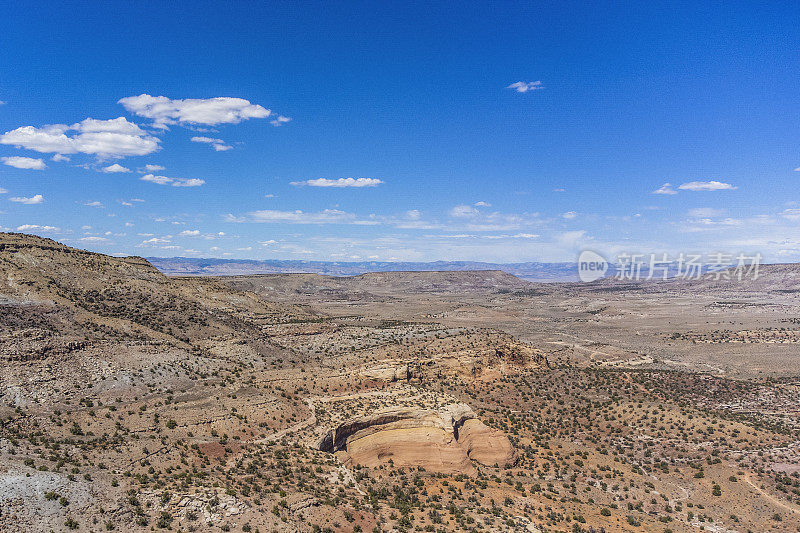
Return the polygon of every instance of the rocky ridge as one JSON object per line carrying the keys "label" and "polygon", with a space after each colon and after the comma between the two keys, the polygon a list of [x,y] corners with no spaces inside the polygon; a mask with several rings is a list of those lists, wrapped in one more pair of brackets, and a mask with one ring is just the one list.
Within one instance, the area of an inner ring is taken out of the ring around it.
{"label": "rocky ridge", "polygon": [[328,431],[318,443],[319,450],[342,454],[344,464],[374,467],[390,462],[396,467],[411,466],[422,466],[428,470],[449,473],[474,473],[473,461],[486,465],[508,466],[514,463],[516,456],[512,445],[504,434],[483,424],[468,404],[456,403],[436,409],[393,409],[349,420]]}

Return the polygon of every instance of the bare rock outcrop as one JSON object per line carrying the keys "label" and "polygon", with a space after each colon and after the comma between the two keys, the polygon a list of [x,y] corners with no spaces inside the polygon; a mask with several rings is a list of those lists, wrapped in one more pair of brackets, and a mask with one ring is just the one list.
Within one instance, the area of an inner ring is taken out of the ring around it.
{"label": "bare rock outcrop", "polygon": [[534,367],[548,367],[549,363],[543,352],[525,344],[510,341],[500,345],[495,348],[495,354],[498,359],[507,364],[523,368]]}
{"label": "bare rock outcrop", "polygon": [[350,420],[329,431],[319,442],[319,449],[333,453],[341,453],[344,464],[373,467],[390,462],[396,466],[421,466],[429,470],[448,473],[474,473],[472,460],[491,466],[496,464],[501,466],[512,464],[516,458],[514,449],[507,437],[500,431],[488,427],[482,423],[468,405],[460,403],[449,405],[437,410],[427,409],[394,409]]}
{"label": "bare rock outcrop", "polygon": [[360,376],[368,379],[389,382],[402,381],[406,381],[410,379],[412,375],[411,369],[407,363],[395,360],[385,360],[371,366],[363,368],[359,373]]}

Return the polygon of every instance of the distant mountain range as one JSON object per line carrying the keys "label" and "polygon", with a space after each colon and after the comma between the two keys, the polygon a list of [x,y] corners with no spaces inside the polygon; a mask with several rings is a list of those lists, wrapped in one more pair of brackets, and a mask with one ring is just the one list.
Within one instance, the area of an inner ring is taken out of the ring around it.
{"label": "distant mountain range", "polygon": [[[502,271],[527,281],[536,282],[571,282],[578,281],[577,262],[544,263],[540,262],[508,263],[498,263],[467,261],[399,262],[364,261],[360,262],[283,260],[259,260],[174,257],[170,258],[148,257],[147,260],[161,272],[169,276],[231,276],[290,273],[307,273],[334,276],[351,276],[374,272],[401,272],[452,271]],[[667,277],[672,278],[679,275],[677,263],[673,262],[668,266]],[[607,279],[617,275],[617,265],[611,264],[606,275]],[[643,264],[639,272],[639,279],[644,280],[648,273],[648,264]],[[711,271],[710,265],[702,265],[701,272],[706,274]],[[661,278],[664,274],[659,270],[653,277]]]}
{"label": "distant mountain range", "polygon": [[529,281],[544,282],[554,282],[577,281],[577,263],[543,263],[535,262],[502,264],[483,262],[458,261],[414,262],[381,262],[377,261],[351,262],[284,260],[239,260],[191,258],[176,257],[170,258],[148,257],[147,260],[164,274],[172,276],[220,276],[289,273],[312,273],[336,276],[350,276],[373,272],[424,271],[462,271],[499,270]]}

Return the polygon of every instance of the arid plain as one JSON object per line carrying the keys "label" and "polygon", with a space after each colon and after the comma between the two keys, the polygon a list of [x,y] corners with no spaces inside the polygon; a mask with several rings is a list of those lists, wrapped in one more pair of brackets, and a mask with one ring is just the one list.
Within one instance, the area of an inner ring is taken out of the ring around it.
{"label": "arid plain", "polygon": [[758,280],[564,283],[536,284],[498,271],[373,273],[350,277],[291,274],[218,277],[166,277],[141,258],[114,258],[69,248],[50,240],[17,234],[0,234],[0,349],[4,370],[0,379],[0,529],[28,531],[564,531],[748,532],[797,531],[800,527],[800,394],[800,266],[765,265]]}

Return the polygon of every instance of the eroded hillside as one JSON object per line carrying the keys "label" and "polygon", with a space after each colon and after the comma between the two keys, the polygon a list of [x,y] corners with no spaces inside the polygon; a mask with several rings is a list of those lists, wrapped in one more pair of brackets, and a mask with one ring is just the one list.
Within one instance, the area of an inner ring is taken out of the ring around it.
{"label": "eroded hillside", "polygon": [[[800,474],[798,469],[797,384],[791,378],[739,381],[719,372],[697,372],[644,357],[648,349],[619,344],[613,335],[646,308],[645,291],[603,292],[602,287],[542,287],[496,272],[375,274],[343,279],[301,275],[218,278],[166,278],[140,258],[114,258],[72,249],[45,239],[3,233],[0,237],[0,318],[4,371],[0,380],[0,529],[31,531],[407,531],[794,531],[800,527]],[[672,323],[647,336],[673,344],[692,341],[671,337]],[[679,317],[661,305],[657,314]]]}

